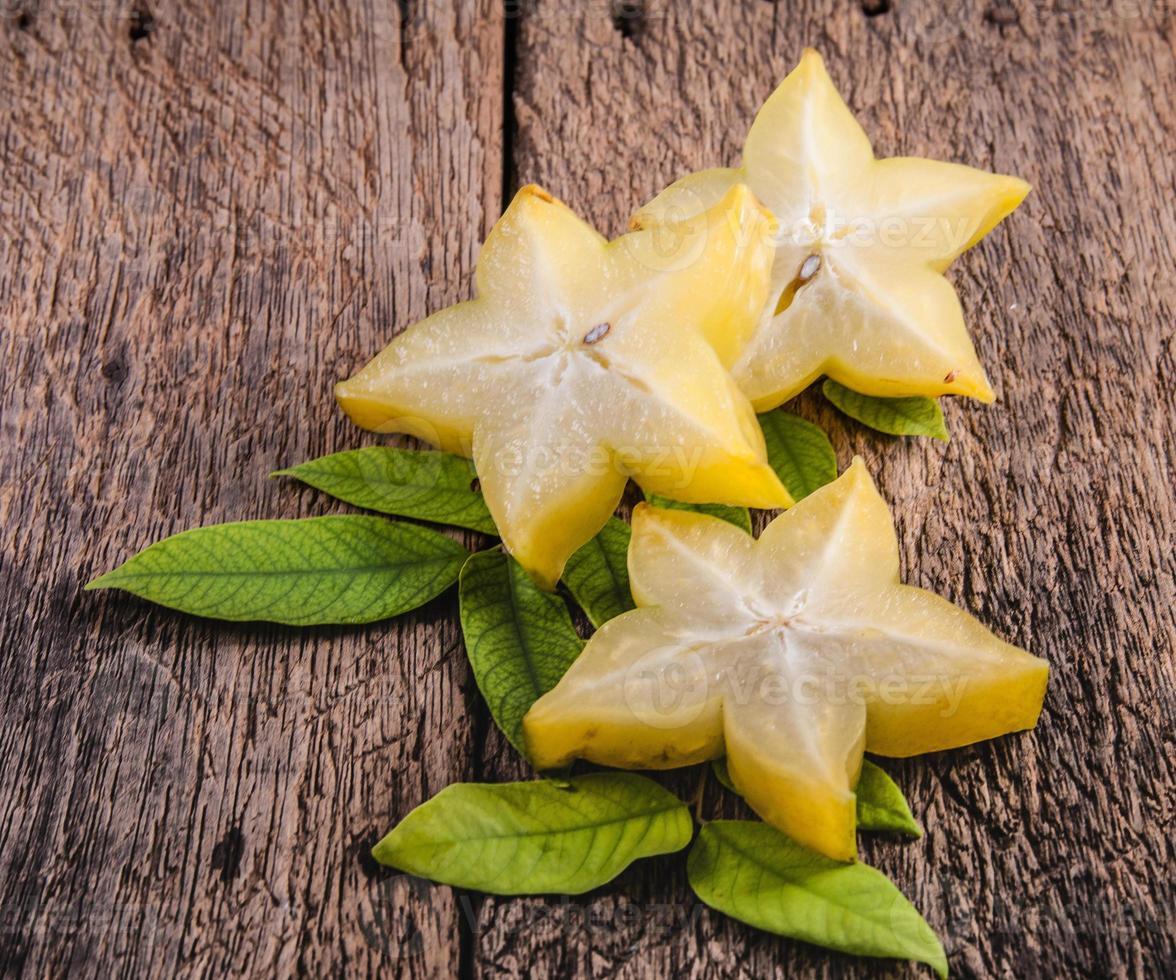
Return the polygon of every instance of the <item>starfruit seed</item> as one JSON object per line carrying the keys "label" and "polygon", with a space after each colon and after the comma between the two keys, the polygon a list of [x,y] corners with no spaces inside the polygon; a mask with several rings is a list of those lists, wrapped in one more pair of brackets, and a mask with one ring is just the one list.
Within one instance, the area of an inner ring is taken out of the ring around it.
{"label": "starfruit seed", "polygon": [[611,324],[607,322],[603,322],[592,327],[584,336],[583,342],[588,345],[594,344],[605,337],[611,329]]}
{"label": "starfruit seed", "polygon": [[805,259],[800,268],[798,278],[802,284],[811,279],[819,270],[821,266],[821,257],[817,254],[811,254]]}

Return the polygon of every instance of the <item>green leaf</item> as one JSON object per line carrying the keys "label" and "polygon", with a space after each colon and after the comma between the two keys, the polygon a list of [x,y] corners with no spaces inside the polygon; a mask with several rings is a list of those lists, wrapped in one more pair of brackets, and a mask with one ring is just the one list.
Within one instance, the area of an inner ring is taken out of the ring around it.
{"label": "green leaf", "polygon": [[627,555],[631,532],[630,525],[616,518],[611,518],[596,536],[574,553],[565,566],[563,580],[577,603],[585,612],[594,627],[598,628],[610,619],[635,607],[630,590],[627,563]]}
{"label": "green leaf", "polygon": [[780,409],[762,414],[758,418],[764,434],[769,462],[796,502],[837,478],[837,463],[833,447],[824,431],[813,423]]}
{"label": "green leaf", "polygon": [[897,831],[917,838],[922,836],[922,829],[914,817],[900,788],[883,769],[868,760],[863,760],[861,775],[855,791],[858,828],[866,830]]}
{"label": "green leaf", "polygon": [[721,504],[695,504],[678,501],[656,494],[646,494],[646,501],[652,506],[666,509],[688,511],[705,514],[719,518],[739,527],[750,534],[752,530],[750,514],[747,508],[737,507]]}
{"label": "green leaf", "polygon": [[611,880],[636,859],[682,850],[690,841],[693,825],[688,807],[648,777],[610,771],[574,777],[562,786],[549,780],[501,784],[453,784],[413,811],[373,848],[376,861],[442,883],[497,894],[582,894]]}
{"label": "green leaf", "polygon": [[494,719],[513,746],[525,754],[522,719],[536,699],[554,687],[584,647],[575,630],[563,598],[541,590],[515,560],[497,548],[471,555],[461,572],[459,591],[461,624],[467,652],[476,681]]}
{"label": "green leaf", "polygon": [[[858,830],[894,830],[916,837],[922,837],[922,829],[914,818],[900,789],[882,769],[864,758],[860,779],[855,791],[856,797],[856,817]],[[712,769],[719,783],[732,792],[739,793],[730,776],[725,757],[711,761]]]}
{"label": "green leaf", "polygon": [[291,477],[353,505],[389,514],[457,526],[494,535],[498,533],[481,493],[475,489],[476,472],[471,461],[443,452],[410,450],[391,447],[369,447],[321,457],[271,474]]}
{"label": "green leaf", "polygon": [[740,796],[739,792],[731,779],[725,758],[718,758],[711,761],[712,771],[719,783],[728,790]]}
{"label": "green leaf", "polygon": [[158,542],[87,585],[87,589],[119,588],[164,606],[197,615],[232,621],[266,621],[295,625],[364,623],[389,618],[417,607],[455,583],[468,552],[462,546],[434,530],[365,516],[329,516],[300,520],[262,520],[214,525],[186,531]]}
{"label": "green leaf", "polygon": [[936,400],[921,396],[898,398],[880,398],[855,392],[828,378],[822,388],[827,399],[848,416],[875,430],[898,436],[928,436],[945,441],[949,439],[940,405]]}
{"label": "green leaf", "polygon": [[734,918],[764,930],[852,954],[916,960],[930,965],[942,978],[948,975],[946,956],[937,937],[915,908],[882,873],[861,863],[840,863],[803,847],[770,826],[758,822],[722,820],[705,824],[688,858],[688,879],[702,902]]}

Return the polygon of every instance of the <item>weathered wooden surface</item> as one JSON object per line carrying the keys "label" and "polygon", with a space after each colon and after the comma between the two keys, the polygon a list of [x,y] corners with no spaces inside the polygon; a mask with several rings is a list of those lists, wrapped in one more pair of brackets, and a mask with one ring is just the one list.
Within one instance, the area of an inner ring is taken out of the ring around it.
{"label": "weathered wooden surface", "polygon": [[123,5],[84,1],[5,10],[0,77],[3,107],[0,280],[4,577],[0,821],[0,940],[7,969],[31,975],[256,975],[373,973],[395,959],[412,972],[447,976],[459,970],[462,946],[455,896],[383,879],[364,855],[395,814],[469,773],[480,710],[462,653],[451,596],[391,625],[357,631],[226,628],[127,602],[80,595],[81,583],[147,542],[196,522],[344,510],[265,476],[270,469],[358,442],[330,402],[330,387],[400,324],[465,295],[479,241],[498,215],[501,195],[503,24],[495,3],[421,6],[406,21],[394,3],[152,4],[150,20]]}
{"label": "weathered wooden surface", "polygon": [[[342,3],[124,5],[105,0],[39,5],[31,1],[3,7],[0,67],[0,540],[3,544],[0,764],[0,951],[6,972],[29,975],[289,975],[898,976],[909,967],[850,960],[757,933],[697,908],[677,858],[643,863],[601,892],[577,900],[482,900],[386,873],[363,858],[368,844],[406,811],[454,779],[514,777],[526,771],[487,720],[463,659],[451,596],[391,625],[356,631],[211,626],[114,595],[81,595],[80,584],[154,538],[197,522],[341,509],[263,477],[270,468],[368,440],[341,422],[327,391],[399,326],[467,293],[477,246],[514,185],[536,179],[613,233],[635,205],[684,171],[734,159],[754,110],[807,44],[816,45],[882,154],[925,154],[1021,174],[1037,189],[1005,228],[960,261],[953,273],[1000,401],[949,406],[950,446],[870,436],[808,395],[797,406],[831,430],[843,464],[860,451],[896,507],[908,579],[944,593],[1055,665],[1045,715],[1037,733],[890,765],[929,832],[917,843],[868,839],[863,855],[892,875],[939,930],[958,976],[1158,976],[1173,969],[1174,569],[1176,144],[1176,14],[1166,0],[982,4],[610,2]],[[709,783],[704,813],[740,812]],[[691,794],[697,772],[673,781]]]}

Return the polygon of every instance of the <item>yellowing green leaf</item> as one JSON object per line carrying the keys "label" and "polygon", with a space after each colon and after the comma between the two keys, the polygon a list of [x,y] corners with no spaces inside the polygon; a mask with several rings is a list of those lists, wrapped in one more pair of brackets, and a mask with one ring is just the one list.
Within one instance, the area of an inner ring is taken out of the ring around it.
{"label": "yellowing green leaf", "polygon": [[536,699],[556,685],[584,645],[576,632],[562,597],[540,590],[524,568],[498,548],[471,555],[461,572],[459,591],[461,623],[465,644],[475,679],[496,723],[515,747],[523,753],[522,718]]}
{"label": "yellowing green leaf", "polygon": [[731,792],[738,794],[738,790],[735,786],[730,777],[725,758],[713,759],[711,763],[713,774],[721,785]]}
{"label": "yellowing green leaf", "polygon": [[900,436],[927,436],[945,441],[949,439],[940,405],[936,400],[923,396],[885,398],[860,394],[828,378],[822,388],[824,394],[839,410],[859,422],[880,432]]}
{"label": "yellowing green leaf", "polygon": [[594,627],[598,628],[605,622],[635,607],[630,592],[627,565],[627,554],[631,533],[629,525],[616,518],[611,518],[596,536],[574,553],[565,566],[563,581],[579,606],[584,610]]}
{"label": "yellowing green leaf", "polygon": [[838,477],[835,452],[825,432],[813,423],[782,410],[774,410],[757,416],[764,434],[769,462],[796,502]]}
{"label": "yellowing green leaf", "polygon": [[437,882],[497,894],[580,894],[607,883],[637,859],[677,851],[689,844],[693,826],[688,808],[669,792],[646,777],[622,773],[592,773],[558,784],[549,780],[502,784],[458,784],[447,787],[431,800],[416,808],[373,848],[373,856],[382,863]]}
{"label": "yellowing green leaf", "polygon": [[901,790],[885,771],[868,760],[863,760],[862,770],[855,790],[856,800],[858,829],[900,832],[916,838],[922,836],[922,829],[915,819]]}
{"label": "yellowing green leaf", "polygon": [[675,500],[656,494],[646,494],[646,500],[650,505],[663,509],[684,511],[709,515],[723,520],[750,533],[752,528],[749,510],[745,508],[719,504],[693,504]]}
{"label": "yellowing green leaf", "polygon": [[298,520],[266,520],[221,524],[186,531],[152,545],[88,585],[87,589],[119,588],[153,602],[191,614],[232,621],[266,621],[295,625],[369,623],[412,610],[454,584],[468,552],[455,541],[426,528],[363,516],[332,516]]}
{"label": "yellowing green leaf", "polygon": [[753,821],[723,821],[705,824],[688,858],[688,876],[692,888],[704,903],[736,919],[765,930],[851,954],[916,960],[930,965],[941,978],[948,975],[946,956],[937,937],[915,908],[882,873],[861,863],[841,863],[804,848],[772,827]]}
{"label": "yellowing green leaf", "polygon": [[457,526],[496,535],[497,531],[481,494],[476,488],[476,475],[472,461],[451,454],[437,451],[421,451],[390,447],[369,447],[327,455],[271,474],[291,477],[353,505],[389,514]]}

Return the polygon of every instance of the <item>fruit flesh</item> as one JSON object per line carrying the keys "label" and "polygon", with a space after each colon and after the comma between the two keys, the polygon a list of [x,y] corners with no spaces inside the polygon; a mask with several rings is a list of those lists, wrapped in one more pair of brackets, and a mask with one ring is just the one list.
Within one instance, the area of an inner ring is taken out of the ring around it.
{"label": "fruit flesh", "polygon": [[957,296],[942,273],[959,254],[975,244],[1022,202],[1030,187],[1022,180],[948,163],[913,158],[875,159],[868,138],[836,90],[817,52],[806,50],[799,64],[761,108],[745,141],[742,168],[701,171],[672,184],[633,217],[633,227],[647,228],[703,210],[735,184],[745,181],[776,217],[779,230],[771,291],[757,331],[733,369],[737,381],[759,412],[778,406],[824,373],[860,392],[885,397],[956,394],[991,402],[994,395],[972,345]]}
{"label": "fruit flesh", "polygon": [[756,507],[787,507],[792,500],[766,461],[764,445],[752,408],[726,372],[750,336],[770,283],[772,222],[744,185],[735,185],[711,208],[670,229],[631,233],[609,243],[550,195],[535,186],[522,189],[485,241],[476,272],[477,298],[446,309],[408,328],[352,379],[337,386],[338,401],[357,424],[381,432],[405,432],[474,460],[489,509],[507,548],[544,587],[553,588],[567,558],[598,531],[618,504],[628,476],[648,491],[691,502],[717,502]]}
{"label": "fruit flesh", "polygon": [[754,809],[769,823],[832,858],[851,859],[856,852],[854,795],[864,750],[899,756],[950,748],[1034,726],[1041,710],[1048,670],[1046,662],[1000,640],[972,617],[939,597],[899,582],[898,549],[890,515],[860,459],[838,480],[815,492],[771,523],[758,540],[716,517],[638,506],[628,565],[636,609],[604,624],[555,689],[538,700],[523,722],[529,752],[538,768],[556,768],[577,757],[625,768],[669,768],[725,755],[732,780]]}

